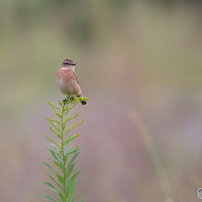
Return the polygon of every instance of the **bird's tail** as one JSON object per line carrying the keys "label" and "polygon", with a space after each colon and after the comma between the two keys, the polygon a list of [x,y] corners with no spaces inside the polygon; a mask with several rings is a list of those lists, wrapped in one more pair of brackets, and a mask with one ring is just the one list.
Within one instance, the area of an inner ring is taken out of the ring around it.
{"label": "bird's tail", "polygon": [[83,105],[87,105],[87,102],[85,101],[81,101],[82,106]]}
{"label": "bird's tail", "polygon": [[[82,106],[83,105],[87,105],[87,102],[85,101],[81,101]],[[83,96],[81,92],[76,96],[79,97],[83,97]]]}

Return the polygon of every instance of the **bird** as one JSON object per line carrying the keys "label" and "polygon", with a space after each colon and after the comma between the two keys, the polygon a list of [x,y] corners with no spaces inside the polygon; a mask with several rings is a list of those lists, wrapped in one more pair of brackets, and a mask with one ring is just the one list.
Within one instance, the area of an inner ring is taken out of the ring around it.
{"label": "bird", "polygon": [[[56,77],[56,81],[59,88],[62,93],[69,96],[77,94],[76,96],[79,97],[83,97],[82,93],[78,80],[78,78],[74,70],[75,68],[76,63],[71,59],[65,59],[62,64],[62,65],[58,71],[57,70]],[[81,101],[82,106],[83,105],[87,105],[87,102],[85,101]]]}

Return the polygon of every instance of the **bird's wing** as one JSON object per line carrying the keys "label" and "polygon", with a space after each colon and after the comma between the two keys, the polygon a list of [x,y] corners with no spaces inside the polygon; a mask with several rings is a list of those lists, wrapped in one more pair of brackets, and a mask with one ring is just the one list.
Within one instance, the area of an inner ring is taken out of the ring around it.
{"label": "bird's wing", "polygon": [[75,77],[75,79],[79,85],[78,78],[75,72],[73,70],[73,73]]}

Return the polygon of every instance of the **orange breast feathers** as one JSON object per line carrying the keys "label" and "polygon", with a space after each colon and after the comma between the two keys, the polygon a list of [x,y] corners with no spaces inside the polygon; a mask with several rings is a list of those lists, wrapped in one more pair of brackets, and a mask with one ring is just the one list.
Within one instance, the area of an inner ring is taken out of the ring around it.
{"label": "orange breast feathers", "polygon": [[59,87],[59,88],[63,94],[67,95],[71,95],[78,94],[78,96],[82,96],[81,90],[79,85],[78,82],[76,74],[72,70],[68,70],[66,69],[60,68],[57,73],[56,76],[56,80]]}

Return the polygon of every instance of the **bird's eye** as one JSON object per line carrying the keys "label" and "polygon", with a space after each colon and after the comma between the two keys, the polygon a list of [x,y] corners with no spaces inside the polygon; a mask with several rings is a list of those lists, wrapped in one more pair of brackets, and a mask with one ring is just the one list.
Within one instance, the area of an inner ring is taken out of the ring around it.
{"label": "bird's eye", "polygon": [[69,63],[64,63],[65,65],[69,65]]}

